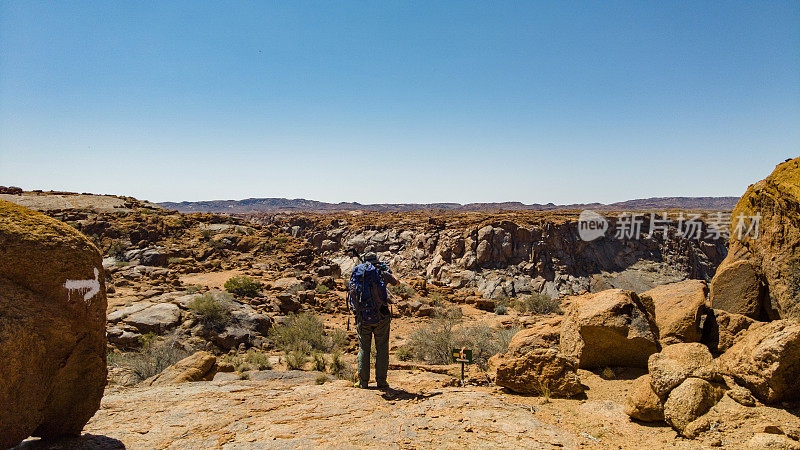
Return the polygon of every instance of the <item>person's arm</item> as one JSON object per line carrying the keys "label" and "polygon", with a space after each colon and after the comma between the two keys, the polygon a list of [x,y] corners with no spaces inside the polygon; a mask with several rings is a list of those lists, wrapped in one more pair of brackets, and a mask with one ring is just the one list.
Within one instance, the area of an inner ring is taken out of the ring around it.
{"label": "person's arm", "polygon": [[392,274],[384,272],[381,272],[384,282],[392,285],[396,285],[400,284],[399,280],[392,275]]}

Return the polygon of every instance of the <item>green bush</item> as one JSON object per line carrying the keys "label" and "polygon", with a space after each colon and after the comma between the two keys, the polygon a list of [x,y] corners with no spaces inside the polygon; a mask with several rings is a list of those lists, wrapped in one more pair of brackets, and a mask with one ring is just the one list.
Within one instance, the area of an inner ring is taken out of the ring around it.
{"label": "green bush", "polygon": [[189,309],[195,313],[202,322],[216,329],[222,329],[230,323],[231,315],[229,300],[206,293],[197,297],[188,305]]}
{"label": "green bush", "polygon": [[323,322],[313,314],[306,312],[298,314],[291,314],[287,319],[286,323],[273,326],[270,330],[269,336],[276,345],[278,349],[288,352],[299,349],[326,351],[329,347],[328,340],[325,335]]}
{"label": "green bush", "polygon": [[485,370],[489,358],[495,354],[505,352],[511,339],[519,330],[518,328],[506,329],[495,329],[483,324],[474,324],[456,329],[454,337],[454,348],[466,347],[473,349],[473,362]]}
{"label": "green bush", "polygon": [[259,293],[262,287],[261,283],[256,281],[249,277],[243,276],[238,276],[231,278],[225,282],[224,287],[227,291],[235,295],[246,297],[253,297]]}
{"label": "green bush", "polygon": [[124,254],[127,248],[127,247],[123,241],[116,241],[111,244],[108,250],[107,254],[113,257],[118,260],[122,260],[124,258]]}
{"label": "green bush", "polygon": [[413,332],[404,346],[408,349],[404,350],[411,358],[433,364],[446,364],[450,363],[452,350],[454,341],[454,328],[460,320],[446,317],[436,317],[427,324],[421,326]]}
{"label": "green bush", "polygon": [[396,296],[405,299],[411,298],[415,295],[415,291],[411,286],[407,284],[402,283],[397,285],[390,285],[388,288],[391,293]]}
{"label": "green bush", "polygon": [[296,370],[303,370],[304,365],[308,362],[308,358],[306,352],[302,350],[298,349],[285,353],[285,360],[289,369]]}
{"label": "green bush", "polygon": [[135,376],[138,381],[142,381],[160,373],[165,369],[190,355],[190,352],[181,347],[176,338],[171,338],[164,340],[160,340],[151,335],[147,335],[142,338],[143,346],[139,351],[132,352],[118,353],[107,362],[111,365],[127,369]]}
{"label": "green bush", "polygon": [[445,302],[444,296],[439,292],[431,292],[427,297],[430,302],[431,306],[438,307],[443,307]]}
{"label": "green bush", "polygon": [[244,358],[244,362],[252,368],[256,370],[271,370],[272,366],[269,360],[269,356],[264,353],[255,349],[249,349]]}
{"label": "green bush", "polygon": [[315,370],[323,372],[326,370],[327,364],[323,354],[316,352],[314,352],[312,356],[313,358],[314,366]]}
{"label": "green bush", "polygon": [[549,314],[553,313],[560,314],[561,312],[560,303],[558,299],[554,299],[545,294],[537,294],[526,295],[520,296],[517,300],[512,303],[513,308],[517,310],[521,313],[536,314]]}
{"label": "green bush", "polygon": [[411,334],[407,343],[398,350],[398,358],[415,359],[431,364],[448,364],[452,362],[451,351],[455,348],[466,347],[472,349],[474,362],[484,369],[489,358],[497,353],[505,352],[511,339],[518,329],[494,329],[484,324],[464,325],[459,326],[459,320],[446,317],[437,317],[429,323],[420,327]]}
{"label": "green bush", "polygon": [[346,331],[338,328],[334,328],[330,334],[331,345],[333,348],[344,349],[348,347],[350,342],[350,339]]}
{"label": "green bush", "polygon": [[504,305],[500,304],[496,306],[494,312],[497,315],[506,315],[508,312],[507,307]]}
{"label": "green bush", "polygon": [[335,351],[332,356],[332,359],[329,368],[329,373],[334,376],[340,379],[348,380],[352,380],[354,376],[355,372],[351,365],[342,360],[340,351]]}
{"label": "green bush", "polygon": [[315,289],[315,291],[319,294],[325,294],[329,292],[330,290],[330,288],[324,285],[317,285]]}

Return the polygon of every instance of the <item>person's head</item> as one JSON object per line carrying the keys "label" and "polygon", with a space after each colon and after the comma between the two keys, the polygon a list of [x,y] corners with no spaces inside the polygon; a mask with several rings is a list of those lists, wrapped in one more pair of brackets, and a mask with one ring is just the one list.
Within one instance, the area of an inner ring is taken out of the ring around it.
{"label": "person's head", "polygon": [[375,252],[368,252],[363,255],[363,261],[366,262],[373,264],[373,265],[379,263],[379,261]]}

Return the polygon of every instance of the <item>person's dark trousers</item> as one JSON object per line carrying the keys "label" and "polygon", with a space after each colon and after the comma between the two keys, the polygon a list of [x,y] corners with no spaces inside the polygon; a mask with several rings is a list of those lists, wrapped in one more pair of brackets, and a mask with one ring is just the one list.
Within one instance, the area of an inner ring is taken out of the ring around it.
{"label": "person's dark trousers", "polygon": [[387,317],[376,324],[371,325],[361,323],[357,324],[357,329],[359,341],[358,366],[359,380],[360,387],[367,388],[370,377],[370,354],[373,335],[375,339],[376,355],[375,372],[375,376],[378,387],[388,387],[387,376],[389,360],[389,343],[390,325],[391,317]]}

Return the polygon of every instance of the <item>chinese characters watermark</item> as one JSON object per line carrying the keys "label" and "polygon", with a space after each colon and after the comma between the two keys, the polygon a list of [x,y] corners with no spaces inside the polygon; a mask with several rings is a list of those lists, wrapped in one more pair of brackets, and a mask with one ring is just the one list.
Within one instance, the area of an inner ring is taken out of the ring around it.
{"label": "chinese characters watermark", "polygon": [[[709,239],[713,240],[730,238],[732,233],[734,237],[740,240],[749,237],[756,239],[759,233],[759,226],[762,216],[758,213],[751,215],[740,214],[734,218],[730,212],[716,212],[705,215],[697,213],[634,213],[624,212],[618,214],[613,224],[613,238],[627,240],[636,240],[642,237],[653,239],[659,236],[663,239],[667,239],[671,230],[673,235],[680,236],[685,239],[694,240]],[[590,210],[583,210],[580,215],[578,221],[578,229],[581,239],[585,241],[592,241],[606,235],[606,231],[611,228],[610,222],[600,213]]]}

